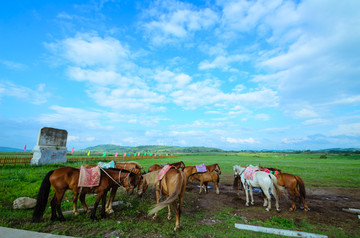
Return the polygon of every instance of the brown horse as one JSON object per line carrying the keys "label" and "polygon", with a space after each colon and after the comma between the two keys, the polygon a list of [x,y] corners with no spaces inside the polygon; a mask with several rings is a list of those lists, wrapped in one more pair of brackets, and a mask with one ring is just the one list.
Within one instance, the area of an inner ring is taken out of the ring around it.
{"label": "brown horse", "polygon": [[199,194],[201,194],[203,185],[205,185],[204,186],[205,193],[209,193],[208,192],[207,188],[208,182],[212,182],[215,184],[216,188],[216,193],[219,194],[219,185],[218,187],[219,180],[219,176],[217,173],[207,172],[203,172],[205,173],[199,172],[201,173],[195,173],[190,175],[190,177],[189,181],[192,182],[197,179],[200,183],[200,189]]}
{"label": "brown horse", "polygon": [[[308,211],[309,210],[307,205],[305,201],[306,193],[305,186],[303,181],[300,176],[287,173],[282,173],[281,170],[274,168],[267,168],[268,170],[273,171],[278,171],[277,177],[277,184],[286,188],[291,198],[292,202],[291,206],[289,210],[291,211],[295,211],[296,209],[296,198],[299,197],[301,202],[302,203],[304,207],[304,211]],[[267,169],[266,168],[259,165],[258,168],[261,170]]]}
{"label": "brown horse", "polygon": [[[124,169],[139,175],[141,175],[141,170],[146,167],[142,167],[139,163],[133,161],[129,161],[127,162],[117,162],[115,163],[115,167],[119,169]],[[110,214],[114,212],[113,207],[113,202],[115,198],[118,187],[114,187],[113,189],[112,187],[109,198],[106,204],[105,209],[108,214]],[[97,166],[88,164],[86,165],[82,165],[86,168],[91,168]],[[77,210],[72,213],[77,214]]]}
{"label": "brown horse", "polygon": [[85,193],[96,193],[97,195],[93,210],[90,216],[91,219],[96,219],[95,214],[98,205],[101,199],[103,204],[100,217],[106,217],[105,210],[106,195],[109,189],[120,185],[124,187],[129,195],[132,194],[140,178],[139,176],[126,170],[112,169],[101,169],[100,182],[99,186],[91,188],[86,187],[80,188],[78,185],[80,170],[72,167],[63,167],[48,172],[43,180],[40,188],[38,194],[36,206],[35,205],[33,216],[33,221],[40,221],[45,211],[51,186],[55,189],[55,194],[51,202],[52,215],[51,218],[52,221],[58,220],[63,221],[65,220],[61,210],[61,201],[67,189],[74,190],[73,201],[74,210],[76,211],[76,205],[79,193],[81,194],[80,199],[84,207],[85,212],[88,209],[85,203]]}
{"label": "brown horse", "polygon": [[[155,185],[156,189],[156,197],[157,205],[153,209],[149,211],[149,215],[154,214],[153,219],[157,218],[158,211],[168,206],[168,220],[171,220],[170,207],[171,203],[174,207],[176,219],[174,231],[177,231],[180,227],[180,218],[186,187],[186,178],[184,172],[175,168],[171,168],[164,176],[160,181],[156,181],[161,170],[154,171],[143,175],[140,181],[139,186],[138,194],[140,197],[147,188],[149,184]],[[159,203],[160,196],[161,194],[166,195],[167,199],[163,202]]]}
{"label": "brown horse", "polygon": [[[189,178],[190,175],[196,173],[197,173],[197,171],[196,166],[186,166],[184,170],[184,172],[186,176],[186,178]],[[219,165],[216,163],[217,164],[207,165],[206,168],[208,172],[211,172],[216,171],[220,176],[221,172]]]}
{"label": "brown horse", "polygon": [[[174,167],[175,167],[175,168],[184,170],[185,166],[184,162],[182,161],[180,161],[178,162],[167,164]],[[151,172],[155,171],[160,170],[165,166],[163,165],[155,164],[151,166],[150,165],[148,172],[148,173]]]}

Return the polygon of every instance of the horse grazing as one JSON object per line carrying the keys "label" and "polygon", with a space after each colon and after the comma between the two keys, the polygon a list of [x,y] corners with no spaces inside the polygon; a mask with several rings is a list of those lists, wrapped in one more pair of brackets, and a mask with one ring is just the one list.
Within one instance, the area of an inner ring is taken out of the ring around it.
{"label": "horse grazing", "polygon": [[[185,166],[184,162],[182,161],[178,161],[180,162],[171,163],[167,165],[172,166],[178,169],[180,169],[184,170]],[[165,166],[163,165],[155,164],[151,166],[150,165],[148,172],[148,173],[151,172],[155,171],[160,170]]]}
{"label": "horse grazing", "polygon": [[[146,167],[142,167],[139,163],[133,161],[130,161],[126,162],[116,162],[115,164],[115,168],[127,170],[136,174],[141,175],[141,170]],[[106,204],[105,209],[108,214],[110,214],[114,212],[113,207],[113,202],[115,198],[118,187],[114,187],[113,189],[112,187],[109,198]],[[86,168],[92,168],[96,166],[97,165],[86,164],[88,165],[82,165]],[[77,214],[77,210],[72,213]]]}
{"label": "horse grazing", "polygon": [[33,221],[40,221],[45,211],[51,186],[55,189],[55,194],[51,202],[51,207],[52,213],[51,220],[54,221],[56,220],[65,221],[64,217],[61,210],[61,201],[67,189],[70,189],[74,191],[73,202],[74,211],[77,211],[76,206],[79,193],[81,194],[80,199],[84,207],[86,213],[88,209],[85,203],[85,193],[96,193],[97,195],[93,210],[90,216],[91,219],[96,219],[95,214],[98,205],[101,199],[103,204],[100,217],[106,217],[105,208],[106,196],[109,189],[122,185],[127,191],[128,195],[131,195],[139,180],[139,176],[126,170],[112,169],[101,169],[100,180],[100,185],[92,188],[86,187],[78,187],[80,171],[79,169],[71,167],[62,167],[48,172],[44,178],[38,193],[37,202],[33,214]]}
{"label": "horse grazing", "polygon": [[219,176],[217,173],[207,172],[203,172],[205,173],[199,172],[201,173],[195,173],[191,175],[189,181],[192,182],[197,179],[200,183],[200,189],[199,194],[201,194],[203,185],[205,185],[204,186],[205,193],[209,193],[208,192],[207,188],[208,182],[212,182],[215,184],[216,188],[216,193],[219,194],[219,185],[218,187],[219,180]]}
{"label": "horse grazing", "polygon": [[305,186],[303,181],[300,176],[287,173],[282,173],[282,171],[278,169],[274,168],[266,168],[259,165],[259,169],[263,171],[267,169],[271,171],[278,171],[277,176],[277,184],[286,188],[291,198],[292,202],[291,206],[289,210],[291,211],[295,211],[296,209],[296,198],[299,197],[301,202],[302,203],[304,207],[304,211],[308,211],[309,209],[305,201],[306,193]]}
{"label": "horse grazing", "polygon": [[[248,187],[250,191],[251,205],[254,205],[253,192],[252,187],[261,188],[265,196],[264,198],[264,202],[263,206],[268,208],[264,209],[268,212],[271,208],[271,197],[269,191],[272,193],[275,198],[276,202],[276,210],[279,211],[278,194],[283,192],[283,188],[277,185],[276,177],[272,174],[268,174],[264,171],[260,171],[255,167],[251,165],[245,168],[238,165],[233,166],[234,172],[234,178],[235,180],[240,179],[244,189],[246,197],[246,206],[249,206],[249,202]],[[250,174],[245,174],[252,169],[257,172]],[[234,185],[236,183],[234,180]]]}
{"label": "horse grazing", "polygon": [[[184,170],[184,172],[186,176],[186,178],[189,178],[191,174],[197,173],[197,171],[196,166],[186,166]],[[216,171],[219,176],[221,174],[221,170],[218,164],[216,163],[217,164],[207,165],[206,164],[206,168],[208,172],[211,172]]]}
{"label": "horse grazing", "polygon": [[[160,181],[157,180],[160,170],[155,171],[142,175],[139,185],[138,194],[140,196],[144,193],[148,186],[152,184],[155,185],[156,191],[156,199],[157,205],[153,209],[149,211],[149,215],[154,214],[153,219],[157,218],[158,211],[168,206],[168,220],[172,219],[171,218],[170,205],[172,204],[174,208],[175,212],[176,219],[175,224],[174,231],[177,231],[180,227],[180,217],[182,209],[186,187],[186,178],[183,171],[179,170],[175,168],[168,169],[168,171]],[[163,202],[159,203],[160,196],[161,194],[166,195],[167,199]]]}

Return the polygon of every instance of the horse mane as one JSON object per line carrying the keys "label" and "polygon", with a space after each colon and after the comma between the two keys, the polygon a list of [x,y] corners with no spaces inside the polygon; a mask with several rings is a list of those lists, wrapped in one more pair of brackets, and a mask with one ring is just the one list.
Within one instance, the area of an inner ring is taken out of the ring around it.
{"label": "horse mane", "polygon": [[142,175],[145,180],[147,183],[148,184],[152,184],[152,185],[156,184],[158,176],[161,170],[156,170],[158,171],[153,171]]}

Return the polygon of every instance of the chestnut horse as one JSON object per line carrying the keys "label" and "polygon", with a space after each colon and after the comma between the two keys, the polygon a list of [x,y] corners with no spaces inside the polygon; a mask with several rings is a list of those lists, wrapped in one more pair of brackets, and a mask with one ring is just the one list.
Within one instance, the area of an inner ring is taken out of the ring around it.
{"label": "chestnut horse", "polygon": [[[292,202],[291,206],[289,210],[291,211],[295,211],[296,209],[296,198],[299,197],[301,202],[302,203],[304,207],[304,211],[308,211],[309,210],[307,205],[305,201],[306,193],[305,186],[303,180],[298,175],[294,175],[287,173],[282,173],[282,171],[278,169],[274,168],[268,168],[267,169],[271,171],[278,171],[277,176],[277,184],[286,188],[291,198]],[[258,166],[259,170],[263,170],[267,168],[261,166],[260,165]]]}
{"label": "chestnut horse", "polygon": [[[142,167],[139,163],[133,161],[130,161],[126,162],[115,162],[115,167],[119,169],[124,169],[139,175],[141,175],[141,170],[146,167]],[[115,187],[111,189],[110,195],[105,207],[106,212],[109,214],[110,214],[114,212],[113,207],[113,202],[115,198],[118,187]],[[86,168],[91,168],[97,166],[88,164],[86,165],[82,165]],[[77,213],[78,215],[77,211],[72,212],[76,215]]]}
{"label": "chestnut horse", "polygon": [[45,211],[51,186],[55,189],[55,194],[51,202],[51,207],[52,213],[51,220],[54,221],[56,220],[65,221],[64,217],[61,210],[61,201],[67,189],[74,190],[73,201],[74,210],[76,211],[76,205],[79,193],[81,194],[80,199],[86,212],[88,209],[85,203],[85,193],[96,193],[97,195],[93,210],[90,216],[91,219],[96,219],[95,215],[97,207],[101,199],[103,205],[101,211],[101,217],[106,217],[105,208],[106,196],[109,189],[120,185],[124,187],[129,195],[132,194],[134,189],[138,183],[140,176],[126,170],[114,169],[101,169],[100,182],[99,186],[91,188],[86,187],[80,188],[78,185],[80,170],[72,167],[62,167],[48,172],[44,178],[38,193],[37,202],[33,214],[33,221],[40,221]]}
{"label": "chestnut horse", "polygon": [[[186,187],[186,178],[184,172],[175,168],[170,168],[159,182],[157,179],[159,174],[161,170],[154,171],[146,174],[143,174],[140,180],[138,194],[140,196],[144,193],[148,186],[151,184],[155,185],[156,191],[156,199],[157,205],[153,209],[149,211],[149,215],[154,214],[153,219],[157,218],[158,211],[168,206],[168,220],[172,219],[171,218],[170,207],[171,203],[174,207],[176,219],[175,224],[174,231],[177,231],[180,227],[180,217],[182,209]],[[166,195],[167,199],[164,201],[159,203],[160,196],[161,194]]]}
{"label": "chestnut horse", "polygon": [[200,183],[200,189],[199,194],[201,194],[203,185],[204,187],[205,193],[209,193],[208,192],[207,188],[208,182],[212,182],[215,184],[216,188],[216,193],[219,194],[219,185],[218,187],[219,180],[219,176],[217,173],[207,172],[198,172],[200,173],[195,173],[190,175],[190,177],[189,182],[193,182],[194,180],[198,180]]}
{"label": "chestnut horse", "polygon": [[[179,161],[181,162],[177,162],[168,164],[170,166],[172,166],[178,169],[180,169],[180,167],[183,171],[185,167],[185,165],[183,161]],[[155,171],[160,170],[165,166],[163,165],[155,164],[151,166],[150,165],[148,172],[148,173],[151,172]]]}
{"label": "chestnut horse", "polygon": [[[186,178],[189,178],[190,175],[196,173],[197,173],[197,171],[196,166],[186,166],[184,170],[184,172],[186,176]],[[216,171],[220,176],[221,172],[219,165],[216,163],[217,164],[207,165],[206,164],[206,168],[208,172],[211,172]]]}

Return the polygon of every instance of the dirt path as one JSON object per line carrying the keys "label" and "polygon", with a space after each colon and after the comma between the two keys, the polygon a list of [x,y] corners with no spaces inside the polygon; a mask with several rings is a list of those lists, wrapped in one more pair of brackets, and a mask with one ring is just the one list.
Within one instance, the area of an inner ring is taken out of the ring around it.
{"label": "dirt path", "polygon": [[[220,193],[218,196],[215,192],[215,188],[213,184],[209,184],[211,187],[208,194],[202,194],[197,197],[198,202],[195,209],[205,209],[212,213],[216,214],[220,208],[225,206],[233,208],[233,215],[239,219],[239,223],[243,223],[252,219],[256,219],[265,221],[275,215],[279,217],[291,219],[296,223],[306,221],[311,224],[323,224],[325,228],[328,225],[347,231],[360,236],[360,220],[357,215],[342,211],[343,208],[355,208],[360,209],[360,189],[317,187],[319,188],[306,188],[307,196],[306,201],[310,209],[310,212],[304,212],[300,207],[300,203],[297,203],[297,209],[294,213],[289,211],[291,200],[287,197],[280,198],[280,204],[281,212],[277,213],[274,208],[275,200],[271,200],[273,209],[269,212],[265,212],[262,206],[263,200],[260,192],[254,192],[255,206],[245,207],[245,194],[241,190],[239,198],[232,186],[232,176],[221,176]],[[199,190],[199,184],[195,182],[187,185],[187,193],[194,193],[198,194]],[[208,220],[204,220],[203,223],[210,223],[215,221]],[[190,213],[195,211],[184,211]],[[259,211],[259,208],[263,209]]]}

